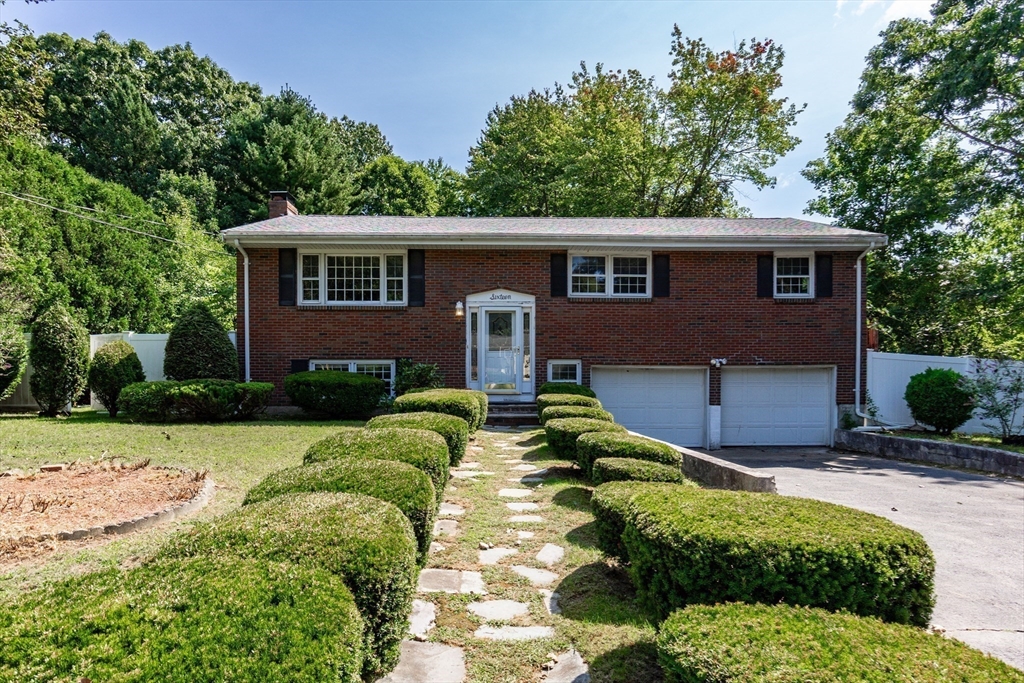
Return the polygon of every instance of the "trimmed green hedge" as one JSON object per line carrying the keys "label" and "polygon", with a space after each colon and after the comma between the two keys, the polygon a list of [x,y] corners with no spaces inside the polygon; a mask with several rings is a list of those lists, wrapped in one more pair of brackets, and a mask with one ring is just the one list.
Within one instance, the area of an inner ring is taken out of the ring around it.
{"label": "trimmed green hedge", "polygon": [[1023,683],[1024,674],[1002,662],[952,639],[908,626],[824,610],[783,605],[750,605],[736,603],[712,606],[691,606],[673,613],[660,627],[657,644],[666,683],[758,683],[769,680],[773,683],[843,683],[855,681],[867,683]]}
{"label": "trimmed green hedge", "polygon": [[538,418],[541,418],[545,409],[554,406],[578,406],[596,408],[603,408],[601,402],[595,398],[586,396],[569,394],[542,394],[537,397]]}
{"label": "trimmed green hedge", "polygon": [[580,395],[592,398],[596,398],[596,393],[588,387],[572,383],[562,382],[548,382],[541,385],[538,391],[538,395],[549,394]]}
{"label": "trimmed green hedge", "polygon": [[426,391],[406,394],[397,398],[394,403],[394,412],[399,413],[433,412],[456,416],[466,421],[470,433],[475,432],[483,423],[479,399],[467,390],[447,389],[433,389]]}
{"label": "trimmed green hedge", "polygon": [[361,419],[375,411],[386,394],[384,383],[378,378],[363,374],[328,370],[297,372],[286,376],[284,386],[285,391],[292,403],[309,412],[322,413],[333,419],[346,418]]}
{"label": "trimmed green hedge", "polygon": [[417,576],[415,535],[409,521],[395,505],[365,495],[332,493],[301,493],[282,496],[243,507],[210,523],[199,524],[190,531],[175,535],[160,553],[165,557],[206,557],[218,554],[229,554],[261,561],[307,563],[339,575],[351,591],[365,623],[363,679],[375,680],[395,667],[398,661],[400,644],[407,630]]}
{"label": "trimmed green hedge", "polygon": [[395,461],[379,460],[333,460],[325,462],[285,469],[269,475],[247,493],[243,505],[250,505],[291,493],[321,492],[332,493],[357,493],[367,495],[393,504],[401,510],[411,523],[417,539],[417,561],[422,565],[426,560],[432,536],[437,504],[433,486],[428,476],[411,465]]}
{"label": "trimmed green hedge", "polygon": [[32,335],[29,347],[29,362],[33,370],[28,382],[32,396],[39,406],[41,415],[54,417],[65,412],[68,405],[78,399],[87,385],[90,341],[89,333],[76,315],[61,304],[54,304],[35,320],[31,328]]}
{"label": "trimmed green hedge", "polygon": [[170,332],[165,346],[163,368],[165,377],[170,380],[183,381],[202,379],[215,379],[237,381],[239,377],[239,354],[224,327],[204,303],[197,303],[184,312],[175,322]]}
{"label": "trimmed green hedge", "polygon": [[548,420],[575,417],[582,417],[601,420],[610,422],[614,422],[614,417],[610,412],[597,408],[582,406],[576,406],[558,405],[545,408],[540,417],[540,422],[543,426]]}
{"label": "trimmed green hedge", "polygon": [[118,401],[121,411],[134,420],[156,422],[179,420],[206,422],[221,422],[231,420],[246,420],[265,410],[274,386],[269,383],[256,382],[240,383],[227,380],[208,380],[138,382],[127,386],[121,390]]}
{"label": "trimmed green hedge", "polygon": [[90,390],[108,411],[111,418],[116,417],[119,409],[118,399],[122,390],[128,385],[147,380],[140,359],[132,346],[123,340],[115,340],[100,347],[95,353],[89,368],[88,383]]}
{"label": "trimmed green hedge", "polygon": [[313,444],[306,452],[303,459],[304,464],[347,458],[393,460],[407,463],[421,470],[431,478],[438,504],[443,500],[444,489],[448,482],[450,457],[445,439],[435,432],[419,429],[392,428],[371,430],[351,428],[325,438]]}
{"label": "trimmed green hedge", "polygon": [[583,435],[577,441],[577,463],[589,477],[592,473],[591,469],[595,460],[602,458],[628,458],[649,461],[677,467],[681,466],[681,457],[678,451],[666,444],[643,437],[629,434],[595,432]]}
{"label": "trimmed green hedge", "polygon": [[340,577],[319,567],[225,556],[159,561],[126,572],[114,569],[54,583],[15,599],[0,610],[0,681],[100,681],[116,683],[187,683],[228,679],[235,683],[263,683],[269,681],[357,683],[361,678],[363,623],[351,593]]}
{"label": "trimmed green hedge", "polygon": [[618,432],[625,433],[626,429],[620,425],[602,420],[578,417],[580,418],[565,418],[549,420],[544,426],[548,444],[556,454],[571,460],[576,458],[576,440],[580,435],[590,432]]}
{"label": "trimmed green hedge", "polygon": [[451,466],[457,466],[464,457],[468,440],[468,426],[465,420],[454,416],[431,412],[416,412],[376,416],[365,424],[366,429],[395,428],[421,429],[435,432],[441,435],[446,442],[449,453]]}
{"label": "trimmed green hedge", "polygon": [[644,486],[645,482],[624,481],[603,484],[595,488],[591,500],[591,510],[595,518],[595,525],[598,547],[606,554],[617,559],[622,564],[628,563],[628,552],[623,542],[623,538],[629,513],[632,496]]}
{"label": "trimmed green hedge", "polygon": [[478,402],[480,409],[481,417],[479,427],[481,427],[487,422],[489,407],[489,400],[488,396],[485,392],[476,390],[467,390],[467,392],[474,396]]}
{"label": "trimmed green hedge", "polygon": [[630,481],[667,482],[697,486],[697,484],[684,476],[678,466],[672,466],[650,461],[628,458],[601,458],[593,462],[592,471],[592,478],[595,485],[613,481]]}
{"label": "trimmed green hedge", "polygon": [[[732,601],[795,604],[821,607],[921,626],[927,625],[934,605],[934,556],[921,535],[875,515],[817,500],[732,491],[697,489],[674,484],[615,482],[597,487],[592,506],[596,516],[610,509],[612,519],[598,525],[599,542],[613,546],[601,530],[625,522],[621,539],[630,563],[629,571],[641,603],[664,617],[673,609],[690,604]],[[610,501],[604,502],[605,491],[613,492]]]}

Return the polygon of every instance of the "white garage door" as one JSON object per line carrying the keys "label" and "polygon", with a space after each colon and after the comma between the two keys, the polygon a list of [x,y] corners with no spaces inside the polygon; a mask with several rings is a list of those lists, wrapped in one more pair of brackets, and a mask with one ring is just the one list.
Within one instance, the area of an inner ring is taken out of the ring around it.
{"label": "white garage door", "polygon": [[613,414],[617,422],[636,432],[682,446],[704,446],[705,402],[705,371],[689,369],[663,369],[616,367],[594,367],[591,376],[591,384],[605,408]]}
{"label": "white garage door", "polygon": [[831,389],[832,370],[827,368],[776,368],[725,368],[722,372],[721,413],[721,442],[723,446],[758,445],[826,445],[830,444],[831,418],[834,401]]}

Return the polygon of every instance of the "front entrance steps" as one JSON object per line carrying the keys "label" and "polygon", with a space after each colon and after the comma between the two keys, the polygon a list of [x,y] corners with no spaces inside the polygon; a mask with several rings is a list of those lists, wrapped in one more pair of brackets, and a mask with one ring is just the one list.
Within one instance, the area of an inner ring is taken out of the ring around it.
{"label": "front entrance steps", "polygon": [[488,417],[486,423],[489,426],[515,427],[534,426],[539,426],[536,403],[500,403],[490,402],[488,409]]}

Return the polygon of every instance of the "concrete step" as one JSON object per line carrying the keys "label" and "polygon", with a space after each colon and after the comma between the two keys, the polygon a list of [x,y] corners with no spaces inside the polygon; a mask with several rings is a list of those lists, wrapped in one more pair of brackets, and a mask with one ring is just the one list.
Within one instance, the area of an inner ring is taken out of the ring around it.
{"label": "concrete step", "polygon": [[539,424],[536,403],[490,403],[488,410],[488,417],[486,424],[492,426],[535,426]]}

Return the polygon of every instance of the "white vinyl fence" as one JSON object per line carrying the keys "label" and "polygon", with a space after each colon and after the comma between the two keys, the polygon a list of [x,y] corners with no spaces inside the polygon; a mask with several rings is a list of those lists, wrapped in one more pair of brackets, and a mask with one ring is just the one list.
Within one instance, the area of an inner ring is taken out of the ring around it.
{"label": "white vinyl fence", "polygon": [[[971,378],[974,374],[975,359],[971,357],[950,357],[886,353],[867,350],[867,383],[868,395],[877,407],[879,420],[888,425],[912,425],[914,420],[903,397],[910,377],[931,368],[951,369]],[[982,419],[974,417],[957,430],[965,433],[982,434],[992,431],[983,425]],[[984,422],[995,423],[993,419]]]}
{"label": "white vinyl fence", "polygon": [[[142,364],[147,380],[153,381],[165,379],[163,372],[164,351],[169,334],[144,334],[132,332],[90,335],[90,359],[101,346],[116,340],[124,340],[134,348]],[[18,409],[34,409],[39,407],[31,396],[28,379],[32,372],[31,363],[27,368],[22,380],[12,396],[0,403],[0,410],[5,408]],[[91,404],[92,409],[103,410],[102,405],[93,398]],[[236,335],[233,331],[228,333],[232,343],[236,343]],[[30,340],[30,335],[26,335],[26,340]]]}

